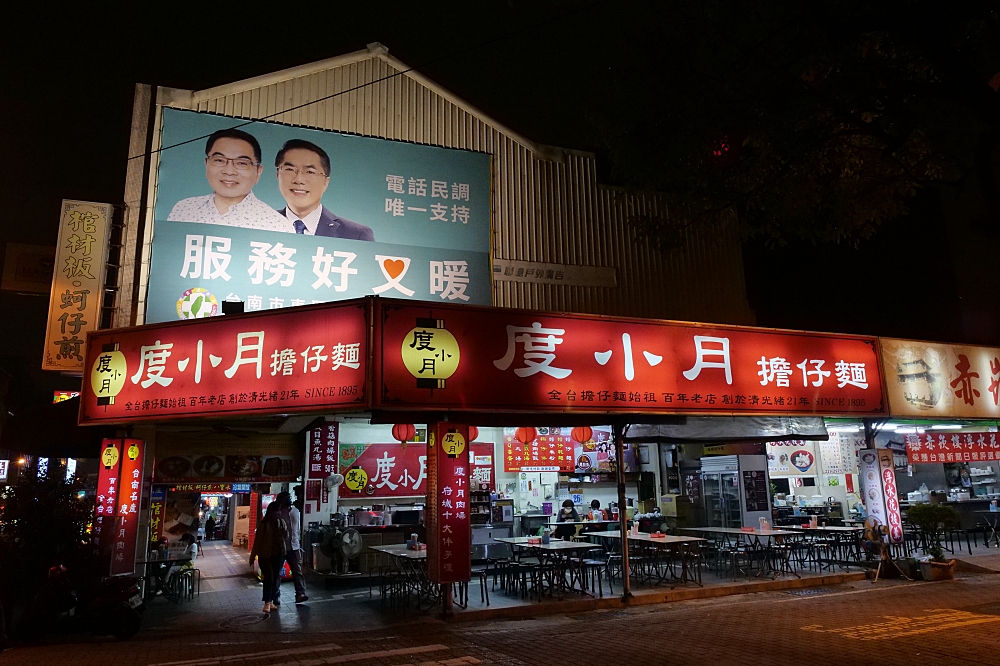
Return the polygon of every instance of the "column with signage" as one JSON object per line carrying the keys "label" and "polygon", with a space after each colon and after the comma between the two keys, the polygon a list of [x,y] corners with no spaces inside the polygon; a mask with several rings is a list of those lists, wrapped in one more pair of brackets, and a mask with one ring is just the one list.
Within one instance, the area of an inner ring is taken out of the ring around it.
{"label": "column with signage", "polygon": [[124,454],[121,458],[121,466],[118,487],[117,509],[115,513],[114,536],[114,550],[111,565],[111,575],[133,574],[135,566],[142,488],[142,474],[145,448],[143,440],[133,439],[125,439],[120,442]]}
{"label": "column with signage", "polygon": [[429,424],[429,430],[433,435],[428,444],[428,483],[433,477],[435,484],[428,484],[428,514],[433,517],[433,523],[428,523],[428,546],[427,569],[431,580],[442,585],[445,613],[451,611],[450,584],[457,582],[468,582],[471,577],[471,521],[469,509],[469,465],[468,426],[448,423]]}
{"label": "column with signage", "polygon": [[339,423],[327,423],[311,429],[307,434],[308,442],[308,468],[307,479],[320,480],[320,487],[319,492],[308,490],[316,485],[306,482],[307,495],[311,495],[317,502],[316,511],[320,511],[322,504],[329,502],[329,492],[322,481],[337,472],[338,454]]}
{"label": "column with signage", "polygon": [[114,545],[114,531],[121,462],[120,440],[104,439],[100,461],[96,499],[94,525],[92,533],[92,543],[98,550],[101,563],[100,570],[110,571]]}

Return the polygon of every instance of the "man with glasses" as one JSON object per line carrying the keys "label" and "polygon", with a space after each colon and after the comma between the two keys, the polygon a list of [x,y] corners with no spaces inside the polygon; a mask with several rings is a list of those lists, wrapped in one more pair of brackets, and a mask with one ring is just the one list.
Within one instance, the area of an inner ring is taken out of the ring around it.
{"label": "man with glasses", "polygon": [[287,220],[275,210],[255,197],[251,190],[262,174],[261,148],[255,137],[239,129],[225,129],[212,133],[206,144],[206,177],[213,190],[212,194],[185,199],[175,204],[168,217],[168,221],[195,222],[283,232],[292,231]]}
{"label": "man with glasses", "polygon": [[286,142],[275,158],[279,188],[287,206],[280,211],[294,233],[367,241],[375,241],[371,228],[336,215],[320,203],[330,181],[330,159],[326,152],[318,146],[305,140],[293,139]]}

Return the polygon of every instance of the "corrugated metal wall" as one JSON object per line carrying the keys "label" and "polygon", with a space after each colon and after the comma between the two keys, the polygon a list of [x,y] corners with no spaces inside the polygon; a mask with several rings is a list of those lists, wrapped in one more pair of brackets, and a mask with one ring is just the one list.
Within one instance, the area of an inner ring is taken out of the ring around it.
{"label": "corrugated metal wall", "polygon": [[[561,160],[537,159],[529,148],[405,74],[369,85],[364,84],[398,73],[387,61],[374,57],[233,94],[213,97],[194,92],[192,109],[246,118],[265,118],[279,122],[433,145],[486,152],[493,155],[493,254],[499,258],[554,263],[616,267],[618,278],[617,288],[576,287],[495,281],[494,302],[498,306],[715,322],[754,324],[754,316],[747,302],[740,243],[735,233],[689,234],[684,248],[665,256],[634,240],[627,222],[628,211],[644,212],[654,203],[598,185],[594,157],[574,151],[563,151]],[[281,112],[345,90],[349,92],[290,111]]]}

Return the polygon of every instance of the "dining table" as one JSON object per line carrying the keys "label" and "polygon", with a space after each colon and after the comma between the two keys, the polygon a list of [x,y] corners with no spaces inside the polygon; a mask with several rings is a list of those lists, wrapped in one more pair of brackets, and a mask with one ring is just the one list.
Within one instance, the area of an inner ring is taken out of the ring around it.
{"label": "dining table", "polygon": [[592,591],[587,590],[584,572],[584,555],[587,551],[595,549],[595,544],[588,541],[576,541],[550,538],[548,543],[541,543],[538,537],[493,537],[496,542],[507,544],[520,550],[527,551],[530,556],[537,557],[541,565],[547,567],[552,576],[551,585],[563,591],[574,591],[593,597]]}
{"label": "dining table", "polygon": [[395,568],[404,579],[404,591],[408,594],[412,592],[416,598],[418,610],[425,602],[430,608],[440,600],[440,586],[432,582],[428,576],[426,568],[427,552],[426,548],[413,549],[405,544],[368,546],[371,550],[381,553],[392,559],[395,564]]}
{"label": "dining table", "polygon": [[[666,582],[668,574],[673,584],[692,582],[701,586],[700,567],[692,566],[691,554],[685,546],[707,542],[706,538],[670,535],[655,536],[649,533],[641,532],[636,534],[628,533],[628,540],[667,551],[677,547],[680,553],[681,571],[679,577],[670,565],[661,572],[657,566],[657,585]],[[602,539],[621,539],[621,530],[607,530],[609,531],[588,532],[585,536]]]}
{"label": "dining table", "polygon": [[[800,575],[792,569],[790,562],[791,550],[787,548],[775,549],[770,546],[772,539],[779,543],[787,537],[799,537],[803,533],[783,528],[779,529],[742,528],[734,527],[695,527],[691,528],[679,528],[685,532],[715,534],[723,536],[728,540],[732,537],[737,537],[737,541],[745,539],[751,551],[765,555],[761,560],[761,567],[756,576],[769,575],[774,578],[783,573],[789,573],[800,579]],[[769,555],[776,552],[780,554],[781,569],[775,569]]]}
{"label": "dining table", "polygon": [[147,602],[161,592],[166,596],[168,591],[165,589],[167,576],[173,567],[190,561],[190,557],[170,556],[159,557],[150,555],[147,559],[137,562],[144,567],[143,577],[144,585],[144,598]]}

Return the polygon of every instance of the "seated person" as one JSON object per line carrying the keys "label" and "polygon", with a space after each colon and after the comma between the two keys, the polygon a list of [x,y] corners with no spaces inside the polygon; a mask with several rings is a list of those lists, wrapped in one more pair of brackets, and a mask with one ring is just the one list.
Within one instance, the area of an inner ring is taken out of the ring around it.
{"label": "seated person", "polygon": [[181,560],[167,572],[165,580],[168,588],[179,572],[194,568],[193,563],[197,556],[198,550],[198,546],[194,535],[189,532],[185,532],[178,540],[186,546],[183,551],[177,558]]}
{"label": "seated person", "polygon": [[567,499],[563,503],[561,508],[556,518],[557,525],[552,536],[558,538],[567,539],[576,535],[577,525],[573,524],[580,521],[579,515],[575,508],[572,499]]}
{"label": "seated person", "polygon": [[594,521],[603,520],[607,520],[607,514],[601,507],[600,500],[594,499],[591,503],[591,511],[588,513],[587,518]]}

